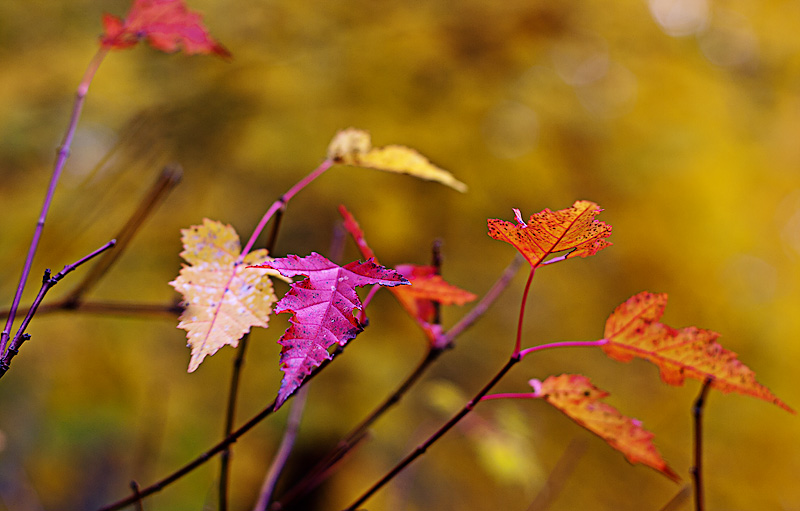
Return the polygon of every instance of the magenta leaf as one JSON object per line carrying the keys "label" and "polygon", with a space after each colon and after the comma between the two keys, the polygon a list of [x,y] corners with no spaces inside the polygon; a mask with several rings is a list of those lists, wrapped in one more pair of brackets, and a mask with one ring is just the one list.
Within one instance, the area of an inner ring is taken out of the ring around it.
{"label": "magenta leaf", "polygon": [[284,375],[276,404],[276,410],[294,392],[309,373],[330,357],[328,349],[335,344],[343,346],[364,329],[353,313],[362,309],[362,304],[354,288],[377,284],[390,287],[410,283],[396,271],[375,264],[371,258],[365,262],[351,262],[342,268],[315,252],[302,258],[295,255],[275,259],[255,267],[275,269],[286,277],[307,276],[304,280],[292,284],[290,290],[275,306],[275,313],[288,312],[294,314],[290,321],[291,325],[277,342],[282,345],[280,365]]}

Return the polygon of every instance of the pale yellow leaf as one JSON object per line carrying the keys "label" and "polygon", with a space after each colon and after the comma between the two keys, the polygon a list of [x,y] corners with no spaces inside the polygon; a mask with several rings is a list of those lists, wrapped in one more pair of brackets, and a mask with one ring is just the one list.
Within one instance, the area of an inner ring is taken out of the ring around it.
{"label": "pale yellow leaf", "polygon": [[438,182],[461,192],[467,192],[467,186],[455,178],[451,173],[436,166],[415,150],[404,146],[392,145],[376,148],[372,147],[369,133],[363,130],[349,128],[338,133],[331,142],[328,149],[328,159],[340,164],[369,168],[390,172],[408,174],[418,178]]}
{"label": "pale yellow leaf", "polygon": [[178,277],[169,284],[182,294],[185,308],[177,328],[186,329],[191,355],[188,371],[193,372],[207,355],[213,355],[218,349],[227,344],[236,347],[240,338],[254,326],[266,328],[272,307],[276,299],[269,276],[276,272],[268,270],[247,268],[247,265],[261,264],[270,260],[265,249],[250,252],[242,261],[237,263],[241,250],[239,238],[232,227],[215,221],[204,219],[203,225],[181,230],[184,249],[181,255],[190,265],[183,266]]}

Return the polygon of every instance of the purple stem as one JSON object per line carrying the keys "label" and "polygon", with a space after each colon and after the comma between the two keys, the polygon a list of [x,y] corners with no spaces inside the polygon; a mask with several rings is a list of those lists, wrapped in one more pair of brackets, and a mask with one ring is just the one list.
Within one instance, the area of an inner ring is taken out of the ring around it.
{"label": "purple stem", "polygon": [[334,165],[334,160],[326,159],[314,170],[308,175],[297,183],[271,205],[260,221],[241,253],[239,260],[242,261],[252,248],[258,237],[274,214],[281,209],[301,190]]}
{"label": "purple stem", "polygon": [[111,248],[116,244],[116,240],[111,240],[100,248],[85,256],[72,264],[65,266],[63,270],[51,277],[49,268],[45,272],[42,285],[38,293],[20,326],[6,353],[0,360],[0,378],[7,372],[11,360],[17,353],[22,343],[30,337],[25,331],[45,296],[48,291],[66,275],[74,270],[81,265],[105,251]]}
{"label": "purple stem", "polygon": [[481,398],[481,401],[500,399],[534,399],[542,397],[535,393],[499,393],[485,396]]}
{"label": "purple stem", "polygon": [[[0,335],[0,355],[4,355],[10,338],[10,333],[38,246],[57,183],[70,152],[71,143],[75,132],[89,86],[98,68],[108,51],[106,47],[101,47],[91,61],[77,89],[74,105],[67,131],[57,153],[57,158],[48,188],[23,268],[17,288],[9,313],[5,327]],[[15,343],[19,340],[15,338]]]}
{"label": "purple stem", "polygon": [[309,387],[306,385],[299,390],[291,406],[285,432],[273,461],[266,476],[261,489],[258,500],[253,511],[267,511],[275,486],[295,443],[297,437]]}

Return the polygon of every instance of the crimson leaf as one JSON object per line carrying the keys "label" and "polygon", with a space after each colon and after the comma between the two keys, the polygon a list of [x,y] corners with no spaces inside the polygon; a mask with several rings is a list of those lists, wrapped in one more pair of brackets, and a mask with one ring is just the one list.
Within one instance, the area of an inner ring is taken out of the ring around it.
{"label": "crimson leaf", "polygon": [[276,269],[285,277],[305,276],[309,278],[292,284],[290,290],[275,306],[275,313],[288,312],[294,314],[290,321],[291,325],[278,341],[282,348],[280,365],[284,375],[276,404],[276,409],[296,390],[307,375],[331,356],[327,350],[335,344],[343,346],[363,330],[363,325],[359,323],[353,313],[363,305],[355,291],[355,287],[377,284],[390,287],[409,283],[406,279],[395,271],[376,264],[371,259],[364,262],[355,261],[341,267],[315,252],[308,256],[302,258],[295,255],[276,259],[255,267]]}

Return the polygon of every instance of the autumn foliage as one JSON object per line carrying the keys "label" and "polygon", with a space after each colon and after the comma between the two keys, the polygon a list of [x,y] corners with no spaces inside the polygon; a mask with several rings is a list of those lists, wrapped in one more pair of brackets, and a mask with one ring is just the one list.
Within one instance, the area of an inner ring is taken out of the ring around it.
{"label": "autumn foliage", "polygon": [[[339,207],[340,222],[363,258],[341,265],[320,254],[273,256],[278,232],[289,202],[324,173],[341,165],[406,175],[466,194],[468,185],[415,149],[397,144],[375,147],[368,131],[350,127],[335,134],[325,150],[318,147],[322,163],[273,202],[244,245],[233,226],[208,218],[181,231],[183,264],[170,284],[180,296],[180,315],[176,326],[186,332],[189,374],[220,358],[212,358],[221,348],[237,349],[223,439],[186,466],[141,491],[134,483],[132,496],[102,508],[108,510],[134,505],[223,451],[219,508],[225,508],[230,450],[238,438],[296,396],[318,372],[324,371],[369,325],[367,310],[375,293],[385,287],[422,332],[427,356],[415,371],[320,464],[308,486],[315,486],[335,471],[347,452],[367,436],[365,431],[409,391],[443,352],[455,347],[454,338],[483,317],[509,281],[500,279],[499,292],[490,291],[468,312],[459,312],[462,322],[448,331],[440,316],[442,306],[468,307],[479,296],[443,278],[441,264],[381,263],[356,218],[344,205]],[[479,390],[462,408],[347,508],[357,509],[470,413],[478,413],[492,401],[510,399],[546,402],[624,456],[632,464],[643,464],[675,483],[690,471],[672,468],[657,449],[655,434],[644,428],[643,420],[625,414],[604,400],[611,395],[581,374],[544,375],[528,380],[533,392],[490,394],[493,387],[518,363],[542,350],[557,348],[601,348],[604,363],[629,362],[637,357],[655,365],[665,385],[683,385],[687,377],[722,393],[737,393],[769,402],[794,415],[796,411],[756,380],[755,372],[719,343],[717,332],[694,326],[675,328],[661,322],[667,303],[667,293],[639,292],[615,308],[607,319],[602,338],[591,341],[566,341],[528,346],[523,326],[531,283],[541,268],[592,257],[611,247],[612,226],[597,218],[603,210],[591,200],[578,200],[564,209],[544,209],[525,219],[520,209],[513,209],[514,220],[487,219],[488,237],[512,245],[530,267],[512,343],[514,327],[500,331],[488,342],[510,345],[508,363],[477,386]],[[56,162],[53,185],[63,168],[88,86],[106,51],[129,48],[144,40],[159,51],[214,55],[229,59],[232,53],[210,36],[200,14],[189,9],[183,0],[134,0],[126,16],[103,15],[99,52],[80,86],[71,123]],[[289,314],[289,326],[277,337],[273,361],[258,371],[273,371],[282,378],[272,403],[237,429],[234,424],[239,373],[245,357],[244,338],[256,328],[269,329],[272,312]],[[0,377],[8,370],[21,345],[31,337],[24,332],[47,291],[67,273],[66,269],[53,279],[47,271],[40,294],[14,337],[10,332],[26,277],[25,271],[1,341]],[[255,248],[260,235],[271,221],[274,234],[264,248]],[[115,244],[111,242],[70,266],[70,272]],[[260,497],[282,509],[270,493],[268,474]],[[44,221],[39,221],[27,264],[29,268]],[[478,273],[488,264],[480,257],[470,256]],[[42,219],[53,196],[48,195]]]}

